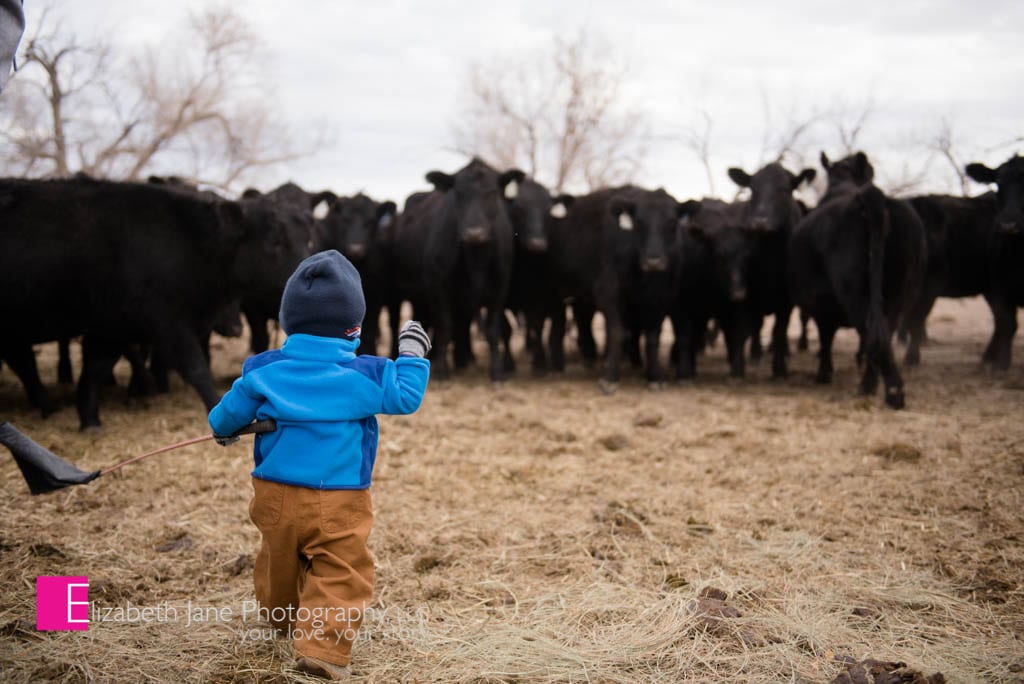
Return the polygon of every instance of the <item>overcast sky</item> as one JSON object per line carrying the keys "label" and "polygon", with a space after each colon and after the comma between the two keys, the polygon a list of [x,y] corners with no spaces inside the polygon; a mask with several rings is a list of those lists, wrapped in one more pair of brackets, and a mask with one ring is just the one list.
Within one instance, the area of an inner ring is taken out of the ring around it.
{"label": "overcast sky", "polygon": [[[495,2],[364,0],[235,0],[231,4],[267,45],[266,78],[293,131],[327,130],[329,143],[315,155],[278,169],[264,180],[268,188],[290,179],[311,190],[330,189],[345,195],[361,189],[378,198],[400,201],[411,192],[428,187],[422,176],[430,169],[454,171],[467,161],[449,150],[470,63],[547,50],[556,35],[571,37],[584,31],[600,37],[628,69],[627,100],[649,115],[651,140],[639,184],[664,187],[681,199],[708,194],[709,183],[696,156],[681,140],[703,110],[713,117],[711,144],[717,194],[728,196],[735,191],[725,172],[732,164],[756,171],[768,127],[826,111],[856,113],[872,105],[860,145],[874,161],[882,182],[916,171],[928,161],[927,142],[945,118],[952,126],[956,151],[966,161],[999,163],[1024,146],[1006,143],[1024,134],[1024,0],[747,1],[500,0]],[[192,12],[210,4],[199,0],[157,3],[134,0],[75,0],[56,7],[81,38],[99,32],[126,49],[145,43],[175,50],[167,35]],[[933,159],[926,191],[956,191],[955,179],[941,159]],[[807,142],[840,157],[839,140],[825,120]],[[37,2],[25,0],[29,27],[38,17]]]}

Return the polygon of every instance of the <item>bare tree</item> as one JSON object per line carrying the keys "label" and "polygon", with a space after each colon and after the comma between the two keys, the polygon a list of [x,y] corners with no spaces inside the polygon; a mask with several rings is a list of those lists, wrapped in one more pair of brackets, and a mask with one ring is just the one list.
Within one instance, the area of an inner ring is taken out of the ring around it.
{"label": "bare tree", "polygon": [[715,194],[714,172],[711,160],[711,152],[713,121],[712,115],[705,109],[701,109],[698,114],[700,121],[684,129],[682,136],[683,144],[697,156],[705,173],[708,184],[708,195],[714,198]]}
{"label": "bare tree", "polygon": [[501,59],[471,66],[463,112],[453,131],[454,147],[463,154],[480,156],[503,166],[519,166],[558,191],[569,189],[585,190],[628,181],[637,173],[644,155],[648,125],[644,114],[623,106],[624,69],[607,58],[608,53],[583,34],[571,42],[556,39],[550,52],[532,61]]}
{"label": "bare tree", "polygon": [[9,110],[2,128],[2,157],[9,170],[26,175],[67,176],[79,170],[94,176],[136,180],[155,172],[173,173],[194,182],[230,189],[258,170],[297,157],[286,137],[284,127],[273,119],[265,95],[253,88],[259,43],[241,18],[228,8],[191,16],[186,38],[174,44],[196,47],[162,54],[152,48],[125,60],[115,60],[113,46],[100,44],[86,45],[61,29],[46,11],[35,35],[26,42],[24,65],[11,84],[10,91],[18,90],[17,105]]}

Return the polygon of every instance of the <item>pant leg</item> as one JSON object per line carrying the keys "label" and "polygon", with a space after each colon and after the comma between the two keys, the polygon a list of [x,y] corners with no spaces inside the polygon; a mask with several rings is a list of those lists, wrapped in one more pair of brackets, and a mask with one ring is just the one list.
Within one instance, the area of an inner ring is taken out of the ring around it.
{"label": "pant leg", "polygon": [[367,546],[373,518],[370,490],[308,490],[308,512],[319,511],[319,516],[307,515],[310,525],[303,535],[302,551],[309,560],[300,590],[300,610],[294,632],[294,646],[297,654],[315,657],[342,666],[350,662],[352,643],[372,598],[374,582],[374,559]]}
{"label": "pant leg", "polygon": [[271,625],[285,631],[292,627],[291,621],[299,604],[299,588],[308,562],[299,552],[300,545],[292,511],[295,507],[295,498],[302,493],[300,488],[269,481],[253,478],[254,496],[250,504],[250,517],[262,534],[261,546],[254,563],[254,586],[257,603],[269,613]]}

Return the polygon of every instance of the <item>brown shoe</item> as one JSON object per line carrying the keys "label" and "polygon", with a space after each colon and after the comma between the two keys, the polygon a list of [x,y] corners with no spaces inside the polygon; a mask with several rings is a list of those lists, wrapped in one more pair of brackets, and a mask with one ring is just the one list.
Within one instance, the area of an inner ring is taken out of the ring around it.
{"label": "brown shoe", "polygon": [[346,665],[337,665],[314,657],[304,656],[297,659],[293,665],[293,669],[300,672],[322,678],[331,681],[343,681],[351,678],[351,669]]}

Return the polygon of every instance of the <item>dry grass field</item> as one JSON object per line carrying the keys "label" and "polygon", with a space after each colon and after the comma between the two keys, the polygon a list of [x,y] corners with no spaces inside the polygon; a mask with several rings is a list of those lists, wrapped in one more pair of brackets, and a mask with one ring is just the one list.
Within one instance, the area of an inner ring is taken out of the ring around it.
{"label": "dry grass field", "polygon": [[[923,367],[905,373],[908,410],[896,412],[856,393],[855,336],[847,330],[837,339],[835,383],[824,387],[813,384],[814,354],[794,352],[792,378],[773,382],[765,362],[743,382],[729,381],[721,342],[703,359],[697,382],[654,392],[633,372],[612,397],[600,394],[593,375],[574,363],[564,377],[533,379],[526,372],[496,388],[478,367],[445,384],[432,384],[422,409],[411,417],[383,417],[374,491],[376,524],[371,540],[378,570],[374,609],[354,650],[356,682],[827,682],[862,658],[901,662],[926,676],[940,671],[949,682],[1024,682],[1024,344],[1017,340],[1014,369],[990,376],[977,363],[992,324],[981,300],[941,301],[929,321],[933,343],[923,350]],[[247,517],[251,455],[247,439],[226,449],[209,442],[156,457],[85,485],[33,498],[5,449],[0,456],[0,680],[21,682],[304,682],[289,669],[290,644],[270,639],[245,607],[252,598],[250,571],[259,536]],[[100,434],[79,434],[71,389],[59,389],[66,407],[45,422],[29,409],[10,369],[0,370],[0,417],[81,468],[98,468],[137,453],[206,432],[205,414],[195,392],[181,385],[143,406],[126,404],[123,386],[106,390]],[[87,575],[96,607],[164,607],[164,620],[94,622],[87,632],[35,632],[34,581],[39,574]],[[244,340],[217,340],[214,349],[216,378],[226,390],[245,355]],[[46,347],[40,357],[44,378],[55,378],[54,350]],[[190,620],[189,606],[202,610],[204,621]]]}

